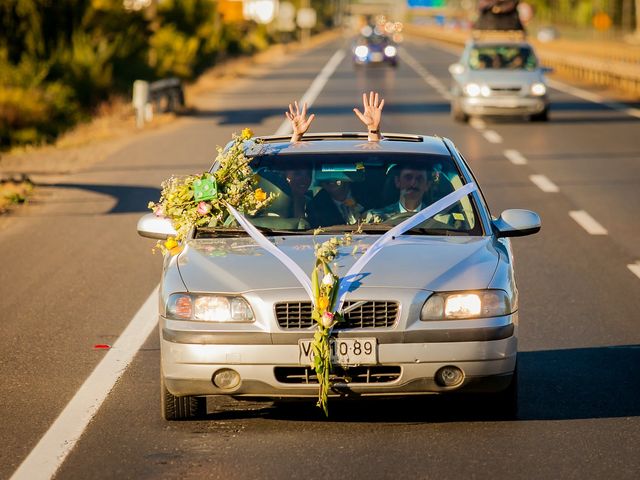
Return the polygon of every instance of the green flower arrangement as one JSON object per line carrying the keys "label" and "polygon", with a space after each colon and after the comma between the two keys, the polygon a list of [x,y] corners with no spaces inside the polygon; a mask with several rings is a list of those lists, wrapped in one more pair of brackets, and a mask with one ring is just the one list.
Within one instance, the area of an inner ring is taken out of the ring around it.
{"label": "green flower arrangement", "polygon": [[315,371],[319,384],[318,405],[324,412],[328,417],[328,395],[331,385],[332,364],[330,343],[333,327],[344,319],[337,310],[338,304],[338,295],[340,279],[331,269],[330,264],[337,256],[339,246],[351,245],[352,239],[351,234],[346,234],[340,238],[334,237],[327,241],[315,246],[315,264],[311,279],[312,290],[314,297],[314,308],[311,316],[316,323],[316,330],[312,341],[313,361],[312,367]]}
{"label": "green flower arrangement", "polygon": [[155,249],[174,255],[182,250],[181,243],[193,227],[203,227],[230,226],[235,224],[235,220],[226,207],[228,203],[245,215],[254,215],[274,201],[275,195],[266,193],[261,189],[256,187],[258,180],[249,165],[251,159],[244,154],[244,142],[252,137],[251,129],[244,129],[239,136],[234,134],[231,146],[226,150],[218,148],[217,160],[219,167],[215,172],[181,177],[173,176],[162,183],[161,195],[158,202],[149,202],[148,207],[158,216],[170,219],[177,235],[157,243]]}

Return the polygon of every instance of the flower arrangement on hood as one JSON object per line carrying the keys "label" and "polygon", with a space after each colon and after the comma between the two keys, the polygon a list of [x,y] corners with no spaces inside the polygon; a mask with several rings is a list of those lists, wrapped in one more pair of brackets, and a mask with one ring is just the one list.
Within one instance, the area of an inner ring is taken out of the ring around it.
{"label": "flower arrangement on hood", "polygon": [[254,215],[272,202],[275,196],[256,187],[258,180],[249,165],[250,159],[244,154],[244,143],[252,137],[252,131],[247,128],[239,135],[234,134],[231,146],[226,149],[219,147],[216,162],[219,168],[213,172],[179,177],[173,176],[162,183],[161,195],[158,202],[149,202],[148,207],[158,216],[170,219],[177,234],[164,241],[158,241],[156,247],[163,253],[178,254],[182,248],[181,243],[193,227],[203,227],[230,226],[236,223],[227,208],[227,203],[246,215]]}
{"label": "flower arrangement on hood", "polygon": [[345,246],[351,244],[352,238],[350,234],[346,234],[341,238],[334,237],[329,240],[315,246],[315,264],[311,278],[312,291],[314,296],[314,305],[312,317],[316,324],[316,329],[312,342],[313,362],[312,366],[316,373],[319,385],[318,404],[323,410],[328,417],[328,393],[331,387],[331,378],[332,366],[330,341],[333,328],[337,323],[343,321],[342,315],[337,311],[339,298],[338,293],[341,279],[333,272],[330,265],[337,256],[339,246]]}

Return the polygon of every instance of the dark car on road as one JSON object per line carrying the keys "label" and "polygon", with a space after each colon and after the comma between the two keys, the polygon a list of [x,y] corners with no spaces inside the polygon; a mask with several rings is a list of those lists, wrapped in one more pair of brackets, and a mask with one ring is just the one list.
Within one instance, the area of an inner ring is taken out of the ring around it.
{"label": "dark car on road", "polygon": [[353,45],[353,61],[356,66],[378,64],[386,64],[396,68],[397,64],[398,49],[394,42],[388,37],[384,35],[379,35],[374,33],[368,36],[362,35],[356,39]]}

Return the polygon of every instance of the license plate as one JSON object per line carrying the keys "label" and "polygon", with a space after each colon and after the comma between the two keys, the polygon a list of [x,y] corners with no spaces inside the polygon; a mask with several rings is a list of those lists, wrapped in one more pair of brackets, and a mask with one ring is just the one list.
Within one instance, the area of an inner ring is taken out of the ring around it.
{"label": "license plate", "polygon": [[371,54],[371,58],[370,56],[371,61],[375,62],[379,62],[383,60],[384,58],[383,54],[378,52],[374,52],[372,53]]}
{"label": "license plate", "polygon": [[[332,354],[332,363],[344,366],[351,366],[377,363],[377,338],[359,338],[341,339],[331,338],[330,343]],[[299,340],[299,360],[301,365],[308,365],[313,363],[312,340]]]}
{"label": "license plate", "polygon": [[500,100],[496,100],[496,105],[500,107],[507,108],[515,108],[519,107],[519,104],[518,100],[514,99],[498,99]]}

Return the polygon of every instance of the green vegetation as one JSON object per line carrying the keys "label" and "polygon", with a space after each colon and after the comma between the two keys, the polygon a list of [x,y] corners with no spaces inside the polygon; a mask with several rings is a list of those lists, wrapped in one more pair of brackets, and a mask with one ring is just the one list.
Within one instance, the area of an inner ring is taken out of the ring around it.
{"label": "green vegetation", "polygon": [[220,57],[254,52],[265,48],[273,41],[270,32],[263,26],[244,21],[225,23],[217,10],[217,2],[210,0],[167,0],[147,2],[149,6],[138,11],[126,8],[137,3],[130,0],[1,0],[0,5],[0,149],[6,149],[16,145],[37,144],[53,141],[58,135],[78,122],[88,118],[100,103],[118,96],[129,97],[134,79],[152,80],[173,76],[188,80],[194,78]]}
{"label": "green vegetation", "polygon": [[593,16],[599,12],[605,13],[612,19],[612,27],[629,31],[633,30],[635,23],[635,9],[640,3],[636,0],[524,0],[535,8],[537,21],[583,28],[592,26]]}
{"label": "green vegetation", "polygon": [[12,204],[24,203],[32,192],[33,190],[33,183],[27,178],[20,178],[16,179],[0,179],[0,214],[6,212]]}

